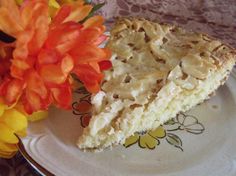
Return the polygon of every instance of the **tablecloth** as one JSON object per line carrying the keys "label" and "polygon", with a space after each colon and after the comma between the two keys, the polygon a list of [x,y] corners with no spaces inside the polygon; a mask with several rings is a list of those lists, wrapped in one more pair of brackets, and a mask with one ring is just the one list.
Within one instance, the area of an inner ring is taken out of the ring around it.
{"label": "tablecloth", "polygon": [[[114,21],[115,17],[122,16],[132,16],[141,17],[155,21],[164,22],[175,24],[197,32],[203,32],[220,39],[236,48],[236,0],[166,0],[93,0],[94,3],[102,2],[106,1],[106,5],[98,13],[106,17],[107,21],[106,23],[109,27]],[[0,159],[0,176],[35,176],[39,175],[23,158],[22,156],[18,154],[13,159],[7,160]]]}

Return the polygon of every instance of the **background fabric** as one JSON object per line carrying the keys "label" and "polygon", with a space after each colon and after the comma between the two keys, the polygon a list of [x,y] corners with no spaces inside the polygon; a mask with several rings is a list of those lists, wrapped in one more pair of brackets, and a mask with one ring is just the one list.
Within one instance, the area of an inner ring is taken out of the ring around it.
{"label": "background fabric", "polygon": [[[93,0],[94,3],[102,2],[106,1],[106,5],[98,12],[107,18],[107,25],[110,26],[114,21],[115,17],[122,16],[131,16],[142,17],[154,21],[164,22],[178,25],[194,31],[206,33],[216,38],[218,38],[231,45],[236,47],[236,1],[234,0],[164,0]],[[39,175],[31,167],[22,157],[21,155],[17,155],[12,159],[8,160],[0,159],[0,176],[32,176]]]}
{"label": "background fabric", "polygon": [[[214,37],[218,38],[231,45],[236,47],[236,0],[227,0],[223,1],[219,0],[105,0],[106,4],[102,11],[99,12],[108,19],[108,25],[114,21],[114,17],[123,16],[131,16],[142,17],[153,21],[164,22],[178,25],[190,30],[206,33]],[[94,2],[104,2],[104,0],[94,0]]]}

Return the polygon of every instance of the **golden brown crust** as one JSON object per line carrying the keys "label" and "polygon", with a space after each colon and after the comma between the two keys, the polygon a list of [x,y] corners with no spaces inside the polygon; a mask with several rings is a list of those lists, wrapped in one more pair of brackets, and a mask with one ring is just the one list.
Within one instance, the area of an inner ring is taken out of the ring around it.
{"label": "golden brown crust", "polygon": [[[157,42],[162,42],[159,47],[165,46],[164,38],[167,42],[168,36],[170,36],[170,44],[165,45],[173,48],[172,41],[172,36],[177,38],[181,35],[186,36],[186,40],[190,41],[183,41],[181,38],[181,43],[186,42],[181,46],[175,48],[181,47],[184,49],[188,50],[188,54],[192,51],[197,53],[195,54],[201,56],[193,59],[200,59],[204,57],[204,62],[202,62],[205,66],[205,71],[209,67],[215,67],[218,69],[222,66],[224,66],[226,62],[231,62],[233,65],[236,61],[236,50],[230,46],[223,43],[206,34],[195,33],[191,31],[187,31],[177,26],[165,24],[160,25],[160,24],[148,21],[142,18],[135,18],[132,17],[128,18],[118,18],[116,23],[114,27],[111,31],[112,38],[109,43],[112,43],[118,39],[123,37],[123,31],[132,29],[133,33],[138,33],[145,32],[145,42],[150,43],[155,40],[163,39]],[[186,69],[182,67],[188,74],[194,74],[199,79],[204,79],[207,74],[200,74],[192,73],[191,69],[185,70],[195,61],[191,62],[188,57],[188,63]],[[152,54],[153,52],[155,56],[155,49],[156,51],[156,56],[159,62],[165,63],[165,61],[158,52],[155,48],[157,48],[154,41]],[[112,45],[108,44],[111,49],[113,49]],[[183,63],[187,60],[182,60]],[[206,60],[208,63],[204,64]],[[213,61],[213,64],[209,63]],[[130,46],[135,44],[131,44]]]}
{"label": "golden brown crust", "polygon": [[[122,24],[126,24],[126,29],[127,28],[131,26],[127,26],[128,24],[131,25],[135,22],[140,21],[146,21],[153,24],[153,25],[158,24],[162,25],[163,26],[167,26],[171,28],[172,28],[172,30],[178,29],[177,30],[185,31],[185,32],[187,31],[178,25],[172,25],[167,23],[161,22],[156,21],[154,22],[149,21],[144,18],[140,17],[116,17],[116,21],[114,27],[112,29],[113,31],[116,27],[117,29],[117,25]],[[204,36],[207,38],[212,41],[213,40],[219,41],[218,39],[203,32],[201,32],[201,33],[190,30],[188,30],[188,33],[193,33]],[[236,49],[230,45],[221,41],[219,42],[221,43],[225,46],[232,50],[232,53],[235,57],[236,55]],[[235,60],[236,62],[236,57]]]}

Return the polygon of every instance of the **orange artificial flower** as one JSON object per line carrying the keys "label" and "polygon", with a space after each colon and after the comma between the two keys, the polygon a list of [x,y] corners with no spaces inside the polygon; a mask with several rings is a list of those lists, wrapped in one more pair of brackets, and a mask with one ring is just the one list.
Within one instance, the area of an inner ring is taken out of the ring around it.
{"label": "orange artificial flower", "polygon": [[[71,78],[70,74],[73,73],[82,81],[88,90],[93,93],[99,91],[101,82],[103,75],[101,71],[110,68],[111,64],[109,60],[111,54],[109,50],[100,48],[97,46],[107,38],[103,35],[105,28],[103,25],[104,19],[100,16],[95,16],[88,19],[83,24],[77,23],[83,20],[90,12],[93,6],[85,4],[82,0],[71,4],[65,4],[60,7],[53,18],[50,18],[48,6],[48,1],[44,0],[24,1],[20,8],[13,0],[0,0],[0,30],[16,38],[12,54],[1,58],[0,63],[8,64],[7,70],[10,70],[8,75],[4,70],[0,68],[1,79],[0,86],[0,96],[4,97],[5,101],[8,105],[13,105],[19,98],[23,104],[26,112],[30,114],[36,111],[45,110],[52,103],[61,108],[70,109],[72,96],[71,89]],[[10,67],[8,63],[11,63]]]}

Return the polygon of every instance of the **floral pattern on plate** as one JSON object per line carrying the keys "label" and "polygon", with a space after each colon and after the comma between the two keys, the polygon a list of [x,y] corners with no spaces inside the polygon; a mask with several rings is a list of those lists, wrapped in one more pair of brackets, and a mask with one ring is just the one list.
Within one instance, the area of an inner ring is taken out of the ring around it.
{"label": "floral pattern on plate", "polygon": [[161,141],[161,139],[165,139],[169,144],[183,151],[183,143],[181,137],[178,136],[180,135],[175,134],[175,131],[182,131],[197,135],[198,134],[200,134],[204,132],[205,128],[202,123],[200,123],[196,117],[191,115],[188,115],[184,113],[180,113],[175,117],[177,118],[173,118],[167,122],[163,125],[154,130],[148,132],[136,133],[132,136],[127,139],[124,145],[125,147],[129,147],[134,144],[138,143],[139,147],[142,148],[155,149],[156,146],[160,145]]}

